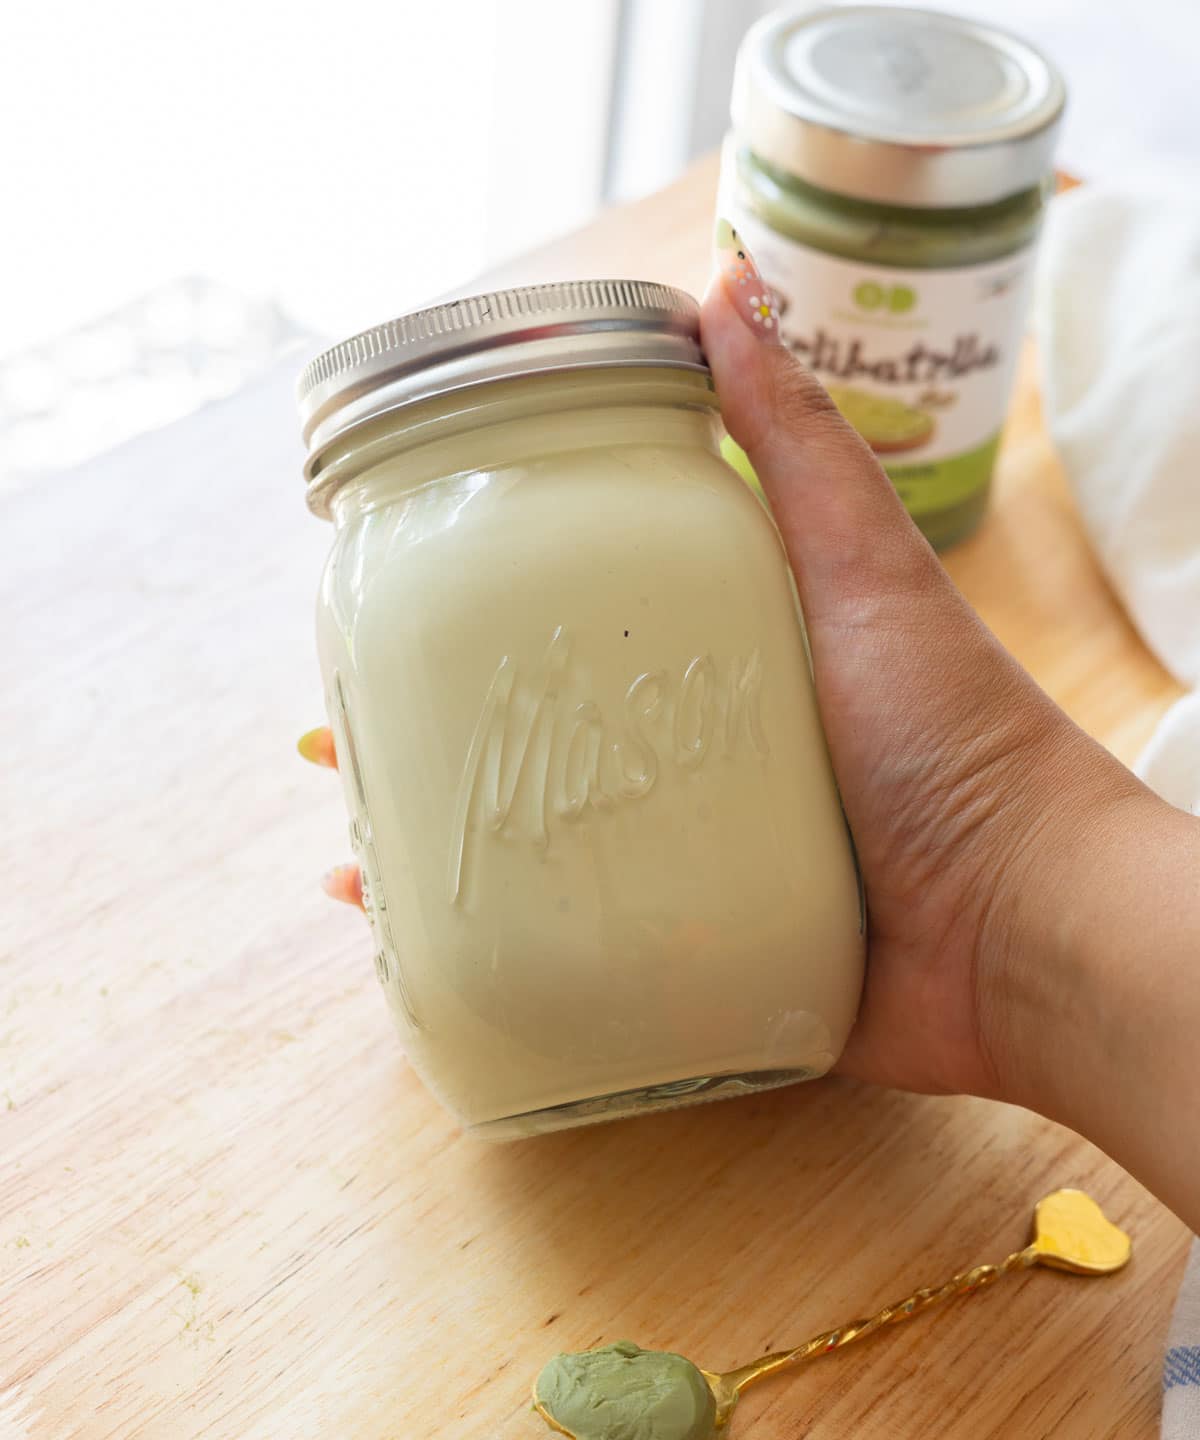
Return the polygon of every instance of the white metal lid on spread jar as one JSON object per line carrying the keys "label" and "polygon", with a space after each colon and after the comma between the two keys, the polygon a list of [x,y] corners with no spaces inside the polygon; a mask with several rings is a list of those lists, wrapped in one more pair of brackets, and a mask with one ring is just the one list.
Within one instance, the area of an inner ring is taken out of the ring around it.
{"label": "white metal lid on spread jar", "polygon": [[879,6],[838,6],[792,10],[767,16],[749,31],[741,47],[734,82],[732,116],[736,139],[764,162],[813,185],[853,198],[908,207],[957,208],[991,204],[1043,182],[1051,167],[1057,129],[1065,103],[1065,83],[1052,63],[1030,44],[998,28],[940,12]]}
{"label": "white metal lid on spread jar", "polygon": [[490,382],[552,371],[620,366],[667,366],[708,373],[700,346],[698,304],[687,292],[648,281],[588,280],[517,287],[446,302],[379,324],[324,351],[305,368],[298,382],[298,398],[307,452],[305,474],[310,483],[310,504],[321,455],[332,441],[370,419],[450,392]]}

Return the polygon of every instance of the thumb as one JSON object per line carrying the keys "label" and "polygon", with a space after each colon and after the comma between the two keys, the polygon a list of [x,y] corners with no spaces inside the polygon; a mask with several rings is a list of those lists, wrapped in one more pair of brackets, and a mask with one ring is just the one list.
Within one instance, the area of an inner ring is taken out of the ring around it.
{"label": "thumb", "polygon": [[744,242],[726,221],[717,221],[716,273],[702,306],[702,340],[715,382],[726,428],[748,456],[768,498],[793,568],[810,629],[819,631],[824,619],[845,620],[842,607],[865,594],[922,588],[944,574],[869,447],[849,425],[814,376],[780,343],[778,320],[769,292]]}

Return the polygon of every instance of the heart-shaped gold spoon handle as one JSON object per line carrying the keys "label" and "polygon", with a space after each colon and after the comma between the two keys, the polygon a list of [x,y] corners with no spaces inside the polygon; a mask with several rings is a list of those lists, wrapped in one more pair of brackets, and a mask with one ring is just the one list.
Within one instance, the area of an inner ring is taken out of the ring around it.
{"label": "heart-shaped gold spoon handle", "polygon": [[776,1352],[725,1374],[701,1370],[717,1401],[716,1425],[720,1429],[727,1421],[742,1391],[758,1379],[861,1340],[887,1326],[904,1321],[943,1301],[982,1290],[1007,1274],[1041,1264],[1085,1275],[1109,1274],[1123,1267],[1131,1256],[1131,1240],[1105,1217],[1099,1206],[1081,1191],[1068,1189],[1055,1192],[1041,1201],[1035,1209],[1033,1242],[996,1265],[983,1264],[957,1274],[938,1287],[924,1287],[868,1316],[820,1333],[794,1349]]}

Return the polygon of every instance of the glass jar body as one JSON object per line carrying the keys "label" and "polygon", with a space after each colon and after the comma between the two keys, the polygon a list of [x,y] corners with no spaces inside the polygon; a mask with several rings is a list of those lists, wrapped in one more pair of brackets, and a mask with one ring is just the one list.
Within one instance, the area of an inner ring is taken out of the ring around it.
{"label": "glass jar body", "polygon": [[331,499],[336,531],[317,606],[320,661],[377,951],[376,967],[414,1067],[465,1126],[499,1139],[823,1074],[840,1052],[857,1008],[863,964],[862,913],[853,858],[823,740],[789,570],[770,518],[720,458],[708,382],[678,371],[611,371],[507,381],[424,405],[399,428],[385,416],[346,441],[331,463],[347,472]]}
{"label": "glass jar body", "polygon": [[954,209],[903,207],[844,197],[806,183],[765,162],[730,137],[723,156],[722,209],[745,240],[778,299],[782,337],[825,384],[849,420],[875,449],[911,514],[934,545],[942,548],[970,534],[985,513],[994,462],[1024,333],[1037,237],[1051,183],[1023,191],[991,205]]}

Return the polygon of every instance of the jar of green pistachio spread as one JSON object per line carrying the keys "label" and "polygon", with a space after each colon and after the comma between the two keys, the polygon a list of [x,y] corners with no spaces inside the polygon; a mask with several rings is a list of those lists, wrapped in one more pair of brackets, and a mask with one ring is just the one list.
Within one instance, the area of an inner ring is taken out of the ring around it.
{"label": "jar of green pistachio spread", "polygon": [[732,106],[733,127],[723,157],[720,211],[744,239],[775,296],[781,337],[827,387],[840,409],[877,453],[906,505],[932,543],[943,547],[967,535],[982,517],[1023,331],[1037,233],[1051,185],[1053,150],[1065,100],[1064,83],[1052,64],[1030,45],[1000,30],[946,14],[875,6],[839,6],[771,14],[749,30],[738,55]]}

